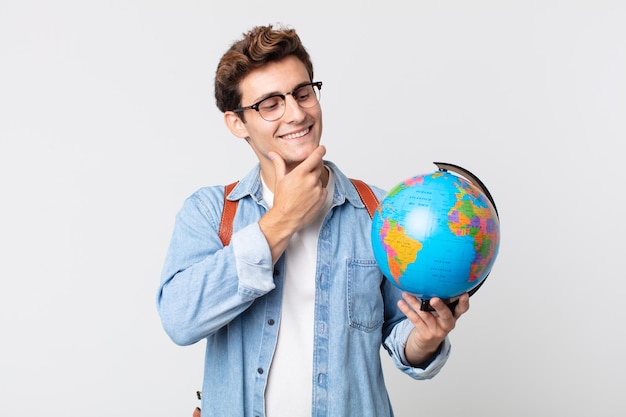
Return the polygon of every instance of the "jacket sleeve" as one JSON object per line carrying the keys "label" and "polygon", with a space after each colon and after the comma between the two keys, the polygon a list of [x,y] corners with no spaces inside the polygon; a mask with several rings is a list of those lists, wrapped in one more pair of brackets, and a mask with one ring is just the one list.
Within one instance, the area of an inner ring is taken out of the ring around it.
{"label": "jacket sleeve", "polygon": [[256,221],[233,234],[230,245],[223,247],[217,232],[223,203],[223,189],[219,186],[199,191],[187,199],[177,215],[157,295],[157,308],[165,331],[176,344],[189,345],[203,339],[220,329],[248,308],[256,298],[265,294],[274,288],[272,263],[270,249]]}

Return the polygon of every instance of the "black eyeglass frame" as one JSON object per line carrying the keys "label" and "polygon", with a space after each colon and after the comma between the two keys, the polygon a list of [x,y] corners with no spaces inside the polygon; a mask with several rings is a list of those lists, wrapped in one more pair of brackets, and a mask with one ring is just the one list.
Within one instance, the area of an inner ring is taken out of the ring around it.
{"label": "black eyeglass frame", "polygon": [[[269,99],[276,97],[280,97],[284,101],[286,100],[286,96],[290,95],[296,99],[296,102],[298,102],[297,98],[295,97],[295,93],[299,90],[304,87],[310,86],[317,87],[318,91],[320,91],[323,84],[320,80],[316,82],[311,82],[299,85],[293,91],[282,94],[274,94],[264,98],[253,104],[249,106],[241,107],[232,110],[232,112],[237,113],[245,112],[243,111],[252,109],[260,113],[259,107],[262,102]],[[317,97],[317,101],[319,105],[319,97]],[[273,120],[269,121],[274,121],[280,119],[280,118]],[[309,108],[315,107],[314,105]]]}

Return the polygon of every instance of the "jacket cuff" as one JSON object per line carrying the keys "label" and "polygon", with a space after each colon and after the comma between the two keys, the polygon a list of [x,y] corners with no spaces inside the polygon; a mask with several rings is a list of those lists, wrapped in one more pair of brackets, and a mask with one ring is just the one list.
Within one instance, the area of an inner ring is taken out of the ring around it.
{"label": "jacket cuff", "polygon": [[405,356],[404,350],[410,333],[414,326],[407,318],[397,324],[385,341],[384,346],[391,356],[394,363],[398,369],[415,379],[423,380],[432,378],[438,374],[449,358],[451,346],[448,336],[444,339],[437,352],[432,358],[416,367],[410,365]]}
{"label": "jacket cuff", "polygon": [[234,233],[231,239],[231,243],[236,262],[236,266],[239,282],[239,292],[243,299],[253,299],[261,296],[274,289],[275,285],[273,277],[273,267],[270,248],[265,237],[260,229],[259,225],[255,222]]}

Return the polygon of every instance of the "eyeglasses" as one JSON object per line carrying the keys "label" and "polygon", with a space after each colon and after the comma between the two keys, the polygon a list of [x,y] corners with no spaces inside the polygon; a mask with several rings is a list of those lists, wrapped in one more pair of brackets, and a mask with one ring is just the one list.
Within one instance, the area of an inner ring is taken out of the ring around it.
{"label": "eyeglasses", "polygon": [[233,112],[238,113],[251,109],[256,110],[265,121],[275,121],[281,118],[285,112],[285,101],[287,95],[291,95],[301,108],[312,108],[319,104],[321,96],[320,90],[322,86],[322,82],[311,82],[299,86],[294,91],[281,94],[276,94],[265,98],[250,106],[242,107],[232,110]]}

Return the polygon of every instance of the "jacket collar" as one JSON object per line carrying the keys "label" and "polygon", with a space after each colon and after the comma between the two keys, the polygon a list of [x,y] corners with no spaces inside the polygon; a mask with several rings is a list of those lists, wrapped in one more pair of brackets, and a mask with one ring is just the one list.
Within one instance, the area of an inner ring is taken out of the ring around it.
{"label": "jacket collar", "polygon": [[[324,160],[324,164],[333,172],[335,179],[335,189],[333,199],[333,207],[343,204],[347,200],[349,203],[358,208],[364,208],[364,205],[358,193],[348,177],[332,162]],[[234,201],[249,196],[260,205],[262,198],[262,187],[260,173],[260,163],[257,163],[239,182],[227,197],[230,200]]]}

